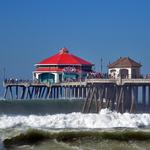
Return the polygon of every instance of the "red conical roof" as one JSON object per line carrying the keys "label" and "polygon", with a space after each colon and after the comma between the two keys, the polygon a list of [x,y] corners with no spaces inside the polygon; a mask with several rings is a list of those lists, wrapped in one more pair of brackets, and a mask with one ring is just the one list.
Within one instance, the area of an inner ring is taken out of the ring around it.
{"label": "red conical roof", "polygon": [[81,58],[69,53],[68,49],[66,48],[61,48],[59,52],[59,53],[56,54],[46,59],[45,59],[35,65],[87,65],[92,66],[93,64]]}

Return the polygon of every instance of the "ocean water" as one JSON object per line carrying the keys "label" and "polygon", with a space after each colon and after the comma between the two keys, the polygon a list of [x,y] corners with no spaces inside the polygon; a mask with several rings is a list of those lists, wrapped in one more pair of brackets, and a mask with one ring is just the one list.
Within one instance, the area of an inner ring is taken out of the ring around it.
{"label": "ocean water", "polygon": [[[107,109],[103,109],[97,114],[95,113],[83,114],[80,112],[82,108],[83,101],[75,100],[69,101],[63,100],[59,101],[55,100],[51,100],[47,101],[43,100],[34,100],[30,101],[20,100],[14,101],[0,101],[0,150],[8,149],[11,150],[54,150],[52,149],[61,150],[94,150],[101,149],[112,150],[133,149],[137,150],[141,149],[146,150],[150,149],[150,114],[142,113],[144,114],[132,114],[126,113],[122,114],[115,112],[113,112]],[[43,132],[38,135],[40,138],[44,132],[47,132],[46,138],[42,139],[37,142],[33,143],[27,142],[25,138],[30,137],[34,138],[34,134],[37,138],[36,132]],[[21,140],[20,134],[26,134],[21,142],[16,140],[11,140],[13,141],[12,146],[8,147],[6,146],[5,141],[10,140],[18,136]],[[27,132],[30,130],[37,130],[32,134]],[[59,135],[54,136],[53,133],[57,134]]]}

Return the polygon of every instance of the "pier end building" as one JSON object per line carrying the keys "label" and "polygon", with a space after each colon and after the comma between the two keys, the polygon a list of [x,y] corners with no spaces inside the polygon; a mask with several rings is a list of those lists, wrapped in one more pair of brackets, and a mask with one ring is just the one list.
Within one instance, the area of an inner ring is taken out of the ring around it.
{"label": "pier end building", "polygon": [[41,82],[48,83],[59,83],[61,82],[75,80],[75,81],[79,80],[84,79],[88,76],[88,73],[92,72],[92,67],[95,65],[90,62],[86,60],[74,55],[70,53],[68,49],[64,47],[65,48],[61,48],[58,53],[35,64],[36,69],[35,70],[33,73],[33,80],[37,80]]}

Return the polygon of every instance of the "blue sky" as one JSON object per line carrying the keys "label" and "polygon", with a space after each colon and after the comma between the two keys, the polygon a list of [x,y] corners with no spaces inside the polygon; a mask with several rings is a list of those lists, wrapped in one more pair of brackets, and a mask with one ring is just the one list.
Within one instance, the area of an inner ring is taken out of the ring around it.
{"label": "blue sky", "polygon": [[3,76],[3,68],[6,68],[6,77],[29,79],[27,78],[32,78],[32,72],[34,69],[34,64],[58,52],[61,47],[67,47],[70,51],[72,53],[88,60],[96,64],[96,70],[100,72],[100,59],[103,58],[103,63],[104,71],[107,71],[106,65],[122,56],[128,56],[143,64],[142,71],[144,73],[150,73],[150,6],[150,1],[146,0],[0,0],[0,64],[1,80]]}

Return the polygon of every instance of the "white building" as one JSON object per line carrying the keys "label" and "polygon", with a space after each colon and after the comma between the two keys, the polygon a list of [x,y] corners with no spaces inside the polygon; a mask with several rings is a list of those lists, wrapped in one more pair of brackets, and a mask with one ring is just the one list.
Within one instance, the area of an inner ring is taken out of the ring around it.
{"label": "white building", "polygon": [[140,78],[141,75],[140,70],[140,69],[142,65],[139,63],[138,63],[130,58],[128,57],[120,57],[118,60],[108,65],[108,72],[109,78],[113,78],[115,79],[119,77],[124,78],[130,78],[128,79],[135,78]]}

